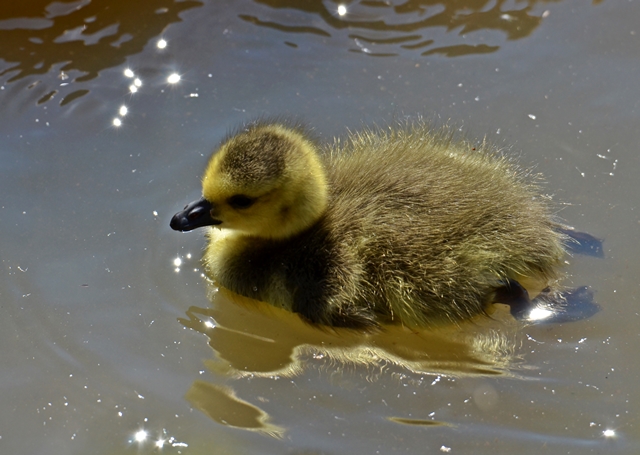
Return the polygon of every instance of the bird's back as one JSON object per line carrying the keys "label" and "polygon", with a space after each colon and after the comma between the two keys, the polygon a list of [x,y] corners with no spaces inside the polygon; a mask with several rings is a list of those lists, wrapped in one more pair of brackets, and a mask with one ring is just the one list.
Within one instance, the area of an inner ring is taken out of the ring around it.
{"label": "bird's back", "polygon": [[335,237],[343,239],[342,249],[350,249],[349,258],[357,257],[365,271],[356,292],[358,306],[372,306],[378,313],[410,325],[422,326],[444,319],[457,320],[479,313],[493,290],[506,280],[518,276],[529,276],[543,280],[556,279],[555,268],[563,254],[562,238],[535,181],[498,153],[484,146],[475,148],[467,142],[454,140],[445,132],[435,136],[419,125],[387,132],[366,132],[335,146],[325,154],[331,192],[328,215]]}

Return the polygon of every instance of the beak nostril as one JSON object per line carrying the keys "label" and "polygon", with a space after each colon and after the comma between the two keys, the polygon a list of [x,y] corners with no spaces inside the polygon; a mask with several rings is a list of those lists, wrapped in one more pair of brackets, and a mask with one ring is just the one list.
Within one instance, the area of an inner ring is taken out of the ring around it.
{"label": "beak nostril", "polygon": [[191,211],[187,214],[187,218],[191,221],[192,221],[200,217],[203,211],[197,208]]}

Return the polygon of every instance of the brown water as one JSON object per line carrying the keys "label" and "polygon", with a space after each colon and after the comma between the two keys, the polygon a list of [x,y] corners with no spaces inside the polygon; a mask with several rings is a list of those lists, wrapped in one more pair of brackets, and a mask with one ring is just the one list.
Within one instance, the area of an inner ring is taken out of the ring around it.
{"label": "brown water", "polygon": [[[10,2],[0,8],[0,165],[2,258],[0,341],[0,453],[23,454],[374,454],[403,453],[634,454],[640,451],[638,376],[640,243],[638,131],[640,99],[640,11],[634,2],[393,2],[364,0],[347,4],[344,16],[333,1],[144,1],[82,0],[74,2]],[[570,285],[590,284],[603,311],[588,319],[572,323],[520,327],[503,311],[460,327],[421,333],[392,329],[377,335],[323,332],[307,327],[291,314],[233,304],[203,278],[198,258],[205,241],[201,234],[178,235],[167,226],[171,215],[199,195],[199,177],[211,149],[233,128],[256,117],[283,114],[305,119],[324,141],[358,127],[416,115],[461,125],[469,136],[512,147],[513,153],[548,176],[549,192],[567,205],[560,215],[570,224],[605,239],[605,259],[577,256],[569,260]],[[166,80],[173,73],[181,77],[176,84]]]}

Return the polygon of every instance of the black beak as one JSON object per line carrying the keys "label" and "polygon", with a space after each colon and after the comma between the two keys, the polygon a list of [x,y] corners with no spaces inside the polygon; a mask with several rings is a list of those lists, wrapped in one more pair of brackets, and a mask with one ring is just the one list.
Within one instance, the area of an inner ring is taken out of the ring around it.
{"label": "black beak", "polygon": [[170,226],[173,230],[185,232],[204,226],[218,225],[222,223],[222,220],[214,219],[211,215],[211,211],[213,206],[210,202],[203,198],[201,199],[190,203],[181,211],[175,214],[171,220]]}

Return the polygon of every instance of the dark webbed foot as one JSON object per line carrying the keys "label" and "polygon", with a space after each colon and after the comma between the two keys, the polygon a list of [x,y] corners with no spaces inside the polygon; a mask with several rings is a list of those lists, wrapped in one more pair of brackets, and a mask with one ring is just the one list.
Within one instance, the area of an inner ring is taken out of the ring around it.
{"label": "dark webbed foot", "polygon": [[527,318],[527,316],[536,305],[530,299],[528,291],[515,280],[508,280],[505,285],[495,290],[494,303],[502,303],[510,306],[510,312],[514,318],[522,320]]}
{"label": "dark webbed foot", "polygon": [[603,247],[602,246],[603,240],[597,238],[589,234],[571,229],[567,228],[562,228],[558,230],[567,236],[572,240],[566,243],[567,249],[572,253],[592,256],[602,258],[604,257]]}
{"label": "dark webbed foot", "polygon": [[567,290],[547,296],[542,295],[534,300],[540,299],[548,310],[552,311],[552,315],[540,322],[551,322],[556,323],[571,322],[589,318],[599,312],[601,308],[594,300],[594,292],[586,286],[582,286],[573,289]]}
{"label": "dark webbed foot", "polygon": [[[593,292],[586,286],[560,292],[554,292],[548,289],[541,292],[535,299],[531,300],[526,289],[514,280],[510,280],[501,287],[496,289],[493,301],[509,305],[511,314],[515,319],[533,322],[558,323],[575,321],[588,318],[600,311],[600,306],[594,302]],[[542,310],[538,313],[533,310]]]}

